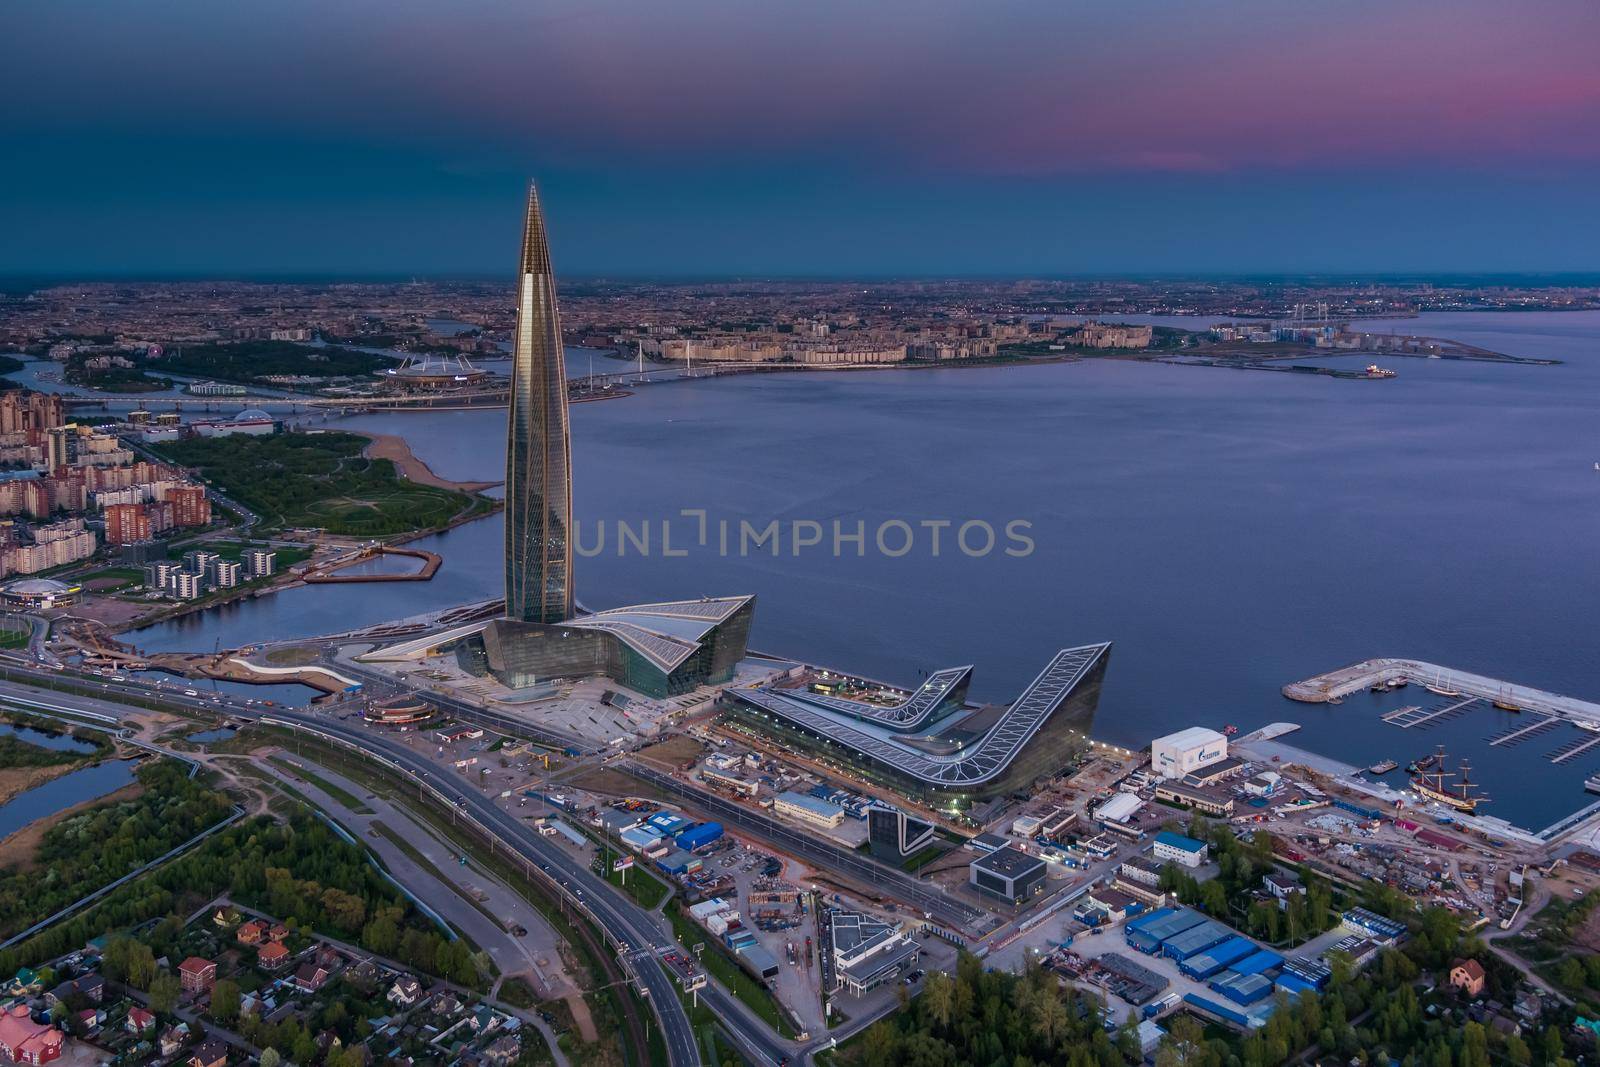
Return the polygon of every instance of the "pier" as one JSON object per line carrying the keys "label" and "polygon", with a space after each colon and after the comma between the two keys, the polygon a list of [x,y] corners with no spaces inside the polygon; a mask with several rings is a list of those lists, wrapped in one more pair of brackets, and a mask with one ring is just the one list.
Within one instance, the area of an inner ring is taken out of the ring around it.
{"label": "pier", "polygon": [[1452,717],[1463,712],[1471,705],[1479,701],[1478,697],[1469,697],[1453,703],[1445,704],[1426,710],[1417,706],[1410,706],[1382,715],[1383,721],[1399,726],[1403,729],[1411,729]]}
{"label": "pier", "polygon": [[1284,686],[1281,693],[1289,699],[1307,703],[1330,703],[1376,684],[1402,679],[1415,683],[1440,678],[1447,679],[1451,687],[1463,695],[1489,702],[1510,702],[1523,711],[1572,722],[1582,721],[1600,723],[1600,705],[1594,702],[1458,670],[1425,661],[1397,658],[1374,658],[1353,664]]}
{"label": "pier", "polygon": [[[308,584],[427,581],[432,579],[443,562],[439,554],[426,550],[385,545],[370,545],[353,554],[339,557],[306,572],[301,579]],[[410,557],[424,560],[421,569],[410,573],[345,575],[338,572],[351,566],[386,555]]]}
{"label": "pier", "polygon": [[1551,753],[1547,757],[1552,764],[1562,764],[1582,754],[1590,751],[1600,745],[1600,732],[1586,737],[1577,739]]}
{"label": "pier", "polygon": [[1521,725],[1488,740],[1491,746],[1508,746],[1518,744],[1529,739],[1554,727],[1560,720],[1553,716],[1549,716],[1525,725]]}

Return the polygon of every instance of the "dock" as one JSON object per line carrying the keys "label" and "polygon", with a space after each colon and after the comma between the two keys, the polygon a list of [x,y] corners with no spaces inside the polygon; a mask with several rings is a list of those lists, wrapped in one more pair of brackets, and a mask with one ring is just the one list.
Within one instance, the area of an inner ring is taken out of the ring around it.
{"label": "dock", "polygon": [[1330,703],[1379,683],[1386,683],[1402,678],[1414,683],[1444,678],[1463,696],[1489,703],[1504,701],[1512,702],[1526,714],[1535,714],[1568,722],[1583,721],[1600,723],[1600,704],[1590,701],[1454,669],[1430,662],[1398,658],[1374,658],[1353,664],[1284,686],[1281,693],[1290,699],[1307,703]]}
{"label": "dock", "polygon": [[1548,716],[1525,725],[1520,725],[1489,739],[1490,746],[1509,746],[1519,744],[1556,726],[1561,720],[1554,716]]}
{"label": "dock", "polygon": [[1550,753],[1547,757],[1552,764],[1562,764],[1600,746],[1600,734],[1592,734],[1572,741]]}
{"label": "dock", "polygon": [[1422,727],[1428,724],[1433,724],[1453,718],[1467,710],[1470,706],[1481,701],[1476,697],[1469,697],[1455,702],[1441,705],[1426,710],[1418,706],[1409,706],[1382,715],[1383,721],[1407,729]]}

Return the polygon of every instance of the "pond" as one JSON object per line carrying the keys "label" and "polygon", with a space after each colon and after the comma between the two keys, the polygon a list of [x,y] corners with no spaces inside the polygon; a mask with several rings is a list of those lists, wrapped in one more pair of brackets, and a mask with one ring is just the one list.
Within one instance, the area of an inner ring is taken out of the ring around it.
{"label": "pond", "polygon": [[63,752],[85,753],[94,752],[97,746],[64,733],[57,733],[0,722],[0,736],[11,736],[24,743],[38,747]]}
{"label": "pond", "polygon": [[237,735],[237,730],[230,728],[218,728],[198,732],[186,735],[185,740],[199,744],[207,744],[229,740]]}
{"label": "pond", "polygon": [[103,797],[133,782],[138,760],[109,760],[67,774],[20,794],[0,807],[0,840],[39,819],[53,815],[79,804]]}

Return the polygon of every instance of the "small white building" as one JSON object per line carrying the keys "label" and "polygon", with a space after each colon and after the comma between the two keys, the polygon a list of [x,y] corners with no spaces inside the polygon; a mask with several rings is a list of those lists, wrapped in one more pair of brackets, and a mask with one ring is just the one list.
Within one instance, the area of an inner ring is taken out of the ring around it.
{"label": "small white building", "polygon": [[1117,794],[1100,806],[1095,812],[1095,817],[1103,821],[1123,823],[1132,817],[1143,806],[1143,802],[1135,793],[1123,792]]}
{"label": "small white building", "polygon": [[1263,771],[1244,782],[1244,790],[1254,796],[1269,796],[1277,792],[1281,784],[1281,777],[1276,771]]}
{"label": "small white building", "polygon": [[1151,747],[1151,756],[1154,773],[1166,779],[1181,778],[1199,769],[1227,758],[1228,746],[1226,737],[1217,731],[1202,727],[1192,727],[1154,740]]}

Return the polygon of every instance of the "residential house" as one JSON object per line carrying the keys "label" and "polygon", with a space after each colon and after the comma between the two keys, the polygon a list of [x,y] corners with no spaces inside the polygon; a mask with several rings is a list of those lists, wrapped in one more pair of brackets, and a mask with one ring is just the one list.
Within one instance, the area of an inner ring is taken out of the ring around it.
{"label": "residential house", "polygon": [[328,967],[314,961],[307,961],[296,970],[293,980],[294,986],[304,993],[315,993],[325,985],[331,973]]}
{"label": "residential house", "polygon": [[217,968],[216,963],[194,955],[184,960],[178,968],[182,988],[186,991],[193,993],[209,992],[216,980]]}
{"label": "residential house", "polygon": [[257,955],[257,963],[263,970],[274,971],[280,969],[290,961],[290,954],[281,942],[273,941],[261,946]]}
{"label": "residential house", "polygon": [[1535,1022],[1541,1018],[1544,1010],[1544,1004],[1538,991],[1533,989],[1524,989],[1517,993],[1514,1000],[1513,1010],[1517,1016],[1528,1022]]}
{"label": "residential house", "polygon": [[402,977],[395,982],[388,992],[387,999],[398,1008],[405,1009],[413,1007],[422,999],[422,991],[419,983],[415,978],[408,975]]}
{"label": "residential house", "polygon": [[1262,877],[1262,884],[1266,892],[1284,904],[1292,894],[1306,894],[1306,888],[1298,875],[1290,872],[1272,871]]}
{"label": "residential house", "polygon": [[269,929],[267,934],[268,940],[275,941],[283,941],[287,939],[290,932],[287,926],[281,923],[274,923]]}
{"label": "residential house", "polygon": [[172,1057],[188,1042],[190,1035],[188,1024],[181,1022],[163,1031],[158,1040],[158,1048],[162,1057]]}
{"label": "residential house", "polygon": [[266,939],[269,926],[262,920],[256,918],[240,924],[235,934],[236,939],[240,944],[249,945],[255,945]]}
{"label": "residential house", "polygon": [[137,1035],[143,1034],[155,1025],[155,1015],[144,1007],[134,1006],[129,1011],[124,1023],[124,1028],[130,1033]]}
{"label": "residential house", "polygon": [[37,994],[42,988],[42,984],[35,969],[23,967],[17,971],[15,975],[0,991],[4,995],[12,997],[23,997]]}
{"label": "residential house", "polygon": [[1472,959],[1457,959],[1451,966],[1448,976],[1449,984],[1469,997],[1478,997],[1483,993],[1486,982],[1486,974],[1480,963]]}
{"label": "residential house", "polygon": [[65,1034],[51,1026],[34,1022],[26,1004],[16,1004],[0,1015],[0,1052],[14,1063],[36,1067],[61,1057]]}
{"label": "residential house", "polygon": [[517,1060],[521,1052],[520,1038],[513,1034],[504,1034],[482,1050],[481,1061],[491,1067],[508,1067]]}
{"label": "residential house", "polygon": [[218,1038],[208,1038],[195,1048],[186,1061],[187,1067],[225,1067],[228,1056],[228,1046]]}

